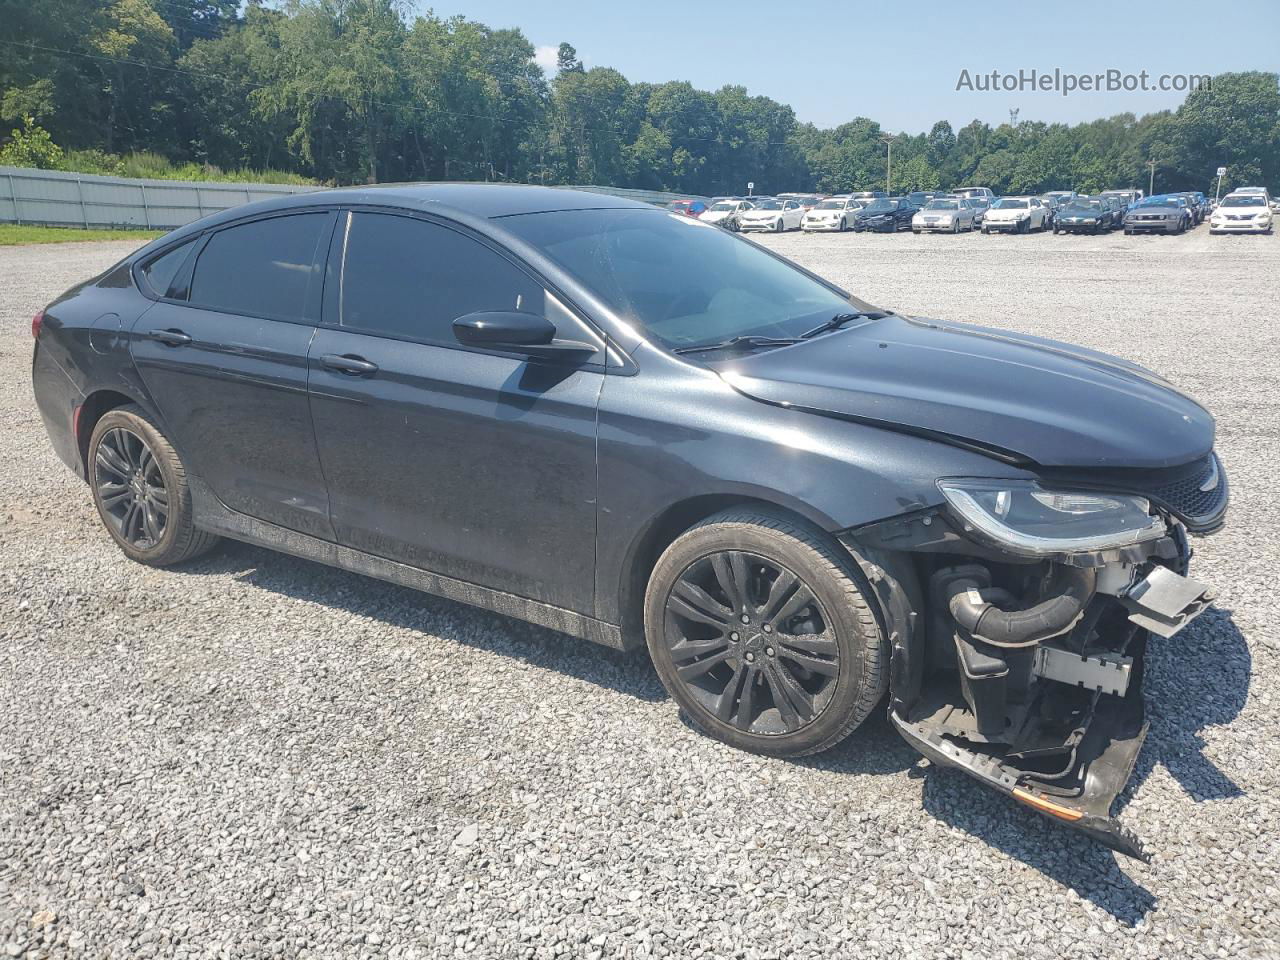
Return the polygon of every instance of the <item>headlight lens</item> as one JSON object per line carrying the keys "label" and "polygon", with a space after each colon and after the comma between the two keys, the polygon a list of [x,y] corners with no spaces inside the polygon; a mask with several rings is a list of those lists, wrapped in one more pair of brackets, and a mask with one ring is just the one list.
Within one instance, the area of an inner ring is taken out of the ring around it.
{"label": "headlight lens", "polygon": [[1149,513],[1150,505],[1144,498],[1120,494],[1047,490],[1034,482],[991,480],[939,480],[938,487],[968,528],[979,532],[1012,552],[1034,556],[1095,551],[1116,548],[1156,538],[1167,532],[1163,520]]}

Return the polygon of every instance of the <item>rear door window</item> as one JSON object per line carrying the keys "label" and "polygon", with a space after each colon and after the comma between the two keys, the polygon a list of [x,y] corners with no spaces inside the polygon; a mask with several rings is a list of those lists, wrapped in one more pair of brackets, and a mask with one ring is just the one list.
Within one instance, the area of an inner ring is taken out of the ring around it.
{"label": "rear door window", "polygon": [[194,305],[226,312],[274,319],[299,320],[307,316],[307,299],[310,286],[318,271],[317,248],[332,216],[327,211],[276,217],[233,226],[214,233],[199,255],[192,277],[189,300]]}

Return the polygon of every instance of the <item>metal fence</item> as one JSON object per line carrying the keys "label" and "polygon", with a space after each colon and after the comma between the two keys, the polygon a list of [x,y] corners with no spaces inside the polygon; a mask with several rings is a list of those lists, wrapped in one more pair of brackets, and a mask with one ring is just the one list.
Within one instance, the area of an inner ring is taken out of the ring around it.
{"label": "metal fence", "polygon": [[[254,183],[223,183],[123,178],[27,168],[0,166],[0,222],[79,227],[172,229],[206,215],[238,205],[275,196],[320,190],[324,187]],[[661,204],[677,199],[705,199],[694,195],[588,185],[573,188]]]}
{"label": "metal fence", "polygon": [[321,187],[251,183],[218,183],[112,177],[47,170],[0,166],[0,222],[81,227],[122,227],[171,229],[218,211],[249,202],[282,195],[317,190]]}

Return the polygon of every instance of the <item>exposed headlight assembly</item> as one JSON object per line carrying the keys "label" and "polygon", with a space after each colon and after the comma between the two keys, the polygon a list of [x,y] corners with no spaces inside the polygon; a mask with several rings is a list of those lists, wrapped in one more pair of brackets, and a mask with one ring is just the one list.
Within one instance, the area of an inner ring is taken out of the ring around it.
{"label": "exposed headlight assembly", "polygon": [[1123,547],[1156,538],[1167,532],[1163,519],[1150,513],[1150,503],[1142,497],[1120,494],[1048,490],[1029,480],[939,480],[938,487],[968,530],[976,531],[1014,553],[1036,556],[1090,552]]}

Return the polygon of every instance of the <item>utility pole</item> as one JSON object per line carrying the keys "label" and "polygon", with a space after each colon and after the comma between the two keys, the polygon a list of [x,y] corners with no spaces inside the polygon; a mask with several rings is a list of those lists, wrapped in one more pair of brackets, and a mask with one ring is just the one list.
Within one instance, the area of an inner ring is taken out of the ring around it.
{"label": "utility pole", "polygon": [[1154,173],[1157,161],[1153,160],[1148,161],[1147,165],[1149,166],[1150,170],[1148,197],[1154,196]]}
{"label": "utility pole", "polygon": [[886,143],[887,149],[886,184],[886,194],[892,195],[891,179],[892,163],[892,145],[898,136],[891,134],[885,134],[880,137],[882,143]]}

